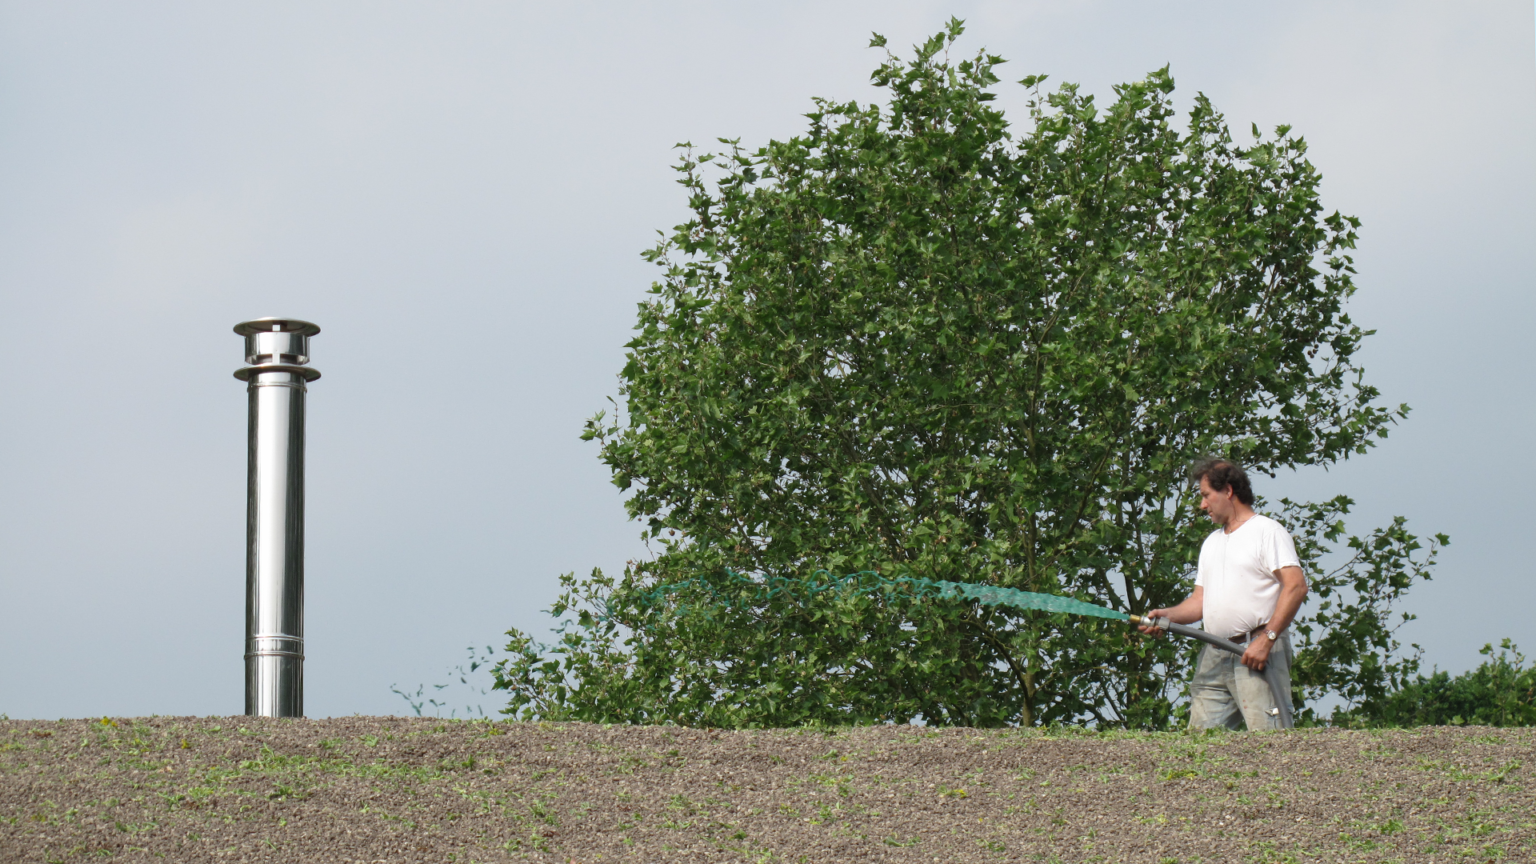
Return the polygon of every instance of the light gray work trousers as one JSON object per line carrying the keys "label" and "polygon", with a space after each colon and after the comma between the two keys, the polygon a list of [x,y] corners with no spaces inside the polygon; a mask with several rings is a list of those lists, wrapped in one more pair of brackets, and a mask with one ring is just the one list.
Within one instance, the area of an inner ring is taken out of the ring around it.
{"label": "light gray work trousers", "polygon": [[1290,669],[1293,655],[1288,633],[1280,635],[1270,652],[1265,672],[1255,672],[1242,664],[1240,656],[1206,645],[1200,653],[1191,687],[1190,729],[1197,730],[1216,728],[1259,730],[1291,729],[1290,710],[1281,711],[1276,704],[1269,678],[1273,676],[1284,699],[1291,699]]}

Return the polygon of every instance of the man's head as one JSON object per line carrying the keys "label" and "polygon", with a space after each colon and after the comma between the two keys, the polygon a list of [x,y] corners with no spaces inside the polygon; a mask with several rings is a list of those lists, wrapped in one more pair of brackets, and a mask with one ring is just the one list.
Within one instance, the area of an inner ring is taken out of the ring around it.
{"label": "man's head", "polygon": [[1229,460],[1218,458],[1206,458],[1197,462],[1191,470],[1191,476],[1199,485],[1200,505],[1215,523],[1224,526],[1229,525],[1241,505],[1243,510],[1251,506],[1255,499],[1246,473],[1240,466]]}

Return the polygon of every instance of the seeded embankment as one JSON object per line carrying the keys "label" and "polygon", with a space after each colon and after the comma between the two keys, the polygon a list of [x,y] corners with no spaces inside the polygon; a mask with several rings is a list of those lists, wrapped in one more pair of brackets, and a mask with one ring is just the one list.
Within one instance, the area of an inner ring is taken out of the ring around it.
{"label": "seeded embankment", "polygon": [[1266,734],[1144,735],[1025,731],[931,730],[911,727],[725,732],[681,728],[467,722],[370,717],[284,721],[237,718],[120,718],[102,721],[0,721],[0,862],[160,858],[181,861],[622,861],[947,862],[1536,861],[1536,729],[1444,728],[1382,732],[1324,730]]}

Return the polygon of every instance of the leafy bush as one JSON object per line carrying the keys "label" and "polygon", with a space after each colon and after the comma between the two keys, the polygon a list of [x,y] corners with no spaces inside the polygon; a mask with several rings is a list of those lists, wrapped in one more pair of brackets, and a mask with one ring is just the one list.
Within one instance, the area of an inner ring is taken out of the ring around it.
{"label": "leafy bush", "polygon": [[1340,712],[1332,719],[1335,725],[1374,727],[1414,727],[1428,725],[1478,725],[1504,727],[1536,725],[1536,666],[1525,667],[1525,658],[1510,639],[1505,637],[1495,658],[1492,644],[1485,645],[1480,653],[1490,658],[1475,669],[1454,677],[1443,671],[1436,671],[1428,676],[1419,675],[1400,688],[1379,698],[1369,700],[1352,710]]}

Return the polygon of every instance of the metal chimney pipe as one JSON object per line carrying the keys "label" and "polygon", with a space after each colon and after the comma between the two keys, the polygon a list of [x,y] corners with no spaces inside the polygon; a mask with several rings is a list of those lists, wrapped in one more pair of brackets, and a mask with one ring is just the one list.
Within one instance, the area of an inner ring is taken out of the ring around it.
{"label": "metal chimney pipe", "polygon": [[308,339],[321,331],[310,322],[283,318],[261,318],[236,325],[233,332],[245,337],[245,360],[250,365],[233,373],[237,379],[247,382],[249,399],[245,683],[245,715],[270,717],[303,717],[303,579],[305,410],[306,384],[321,377],[319,371],[309,367]]}

